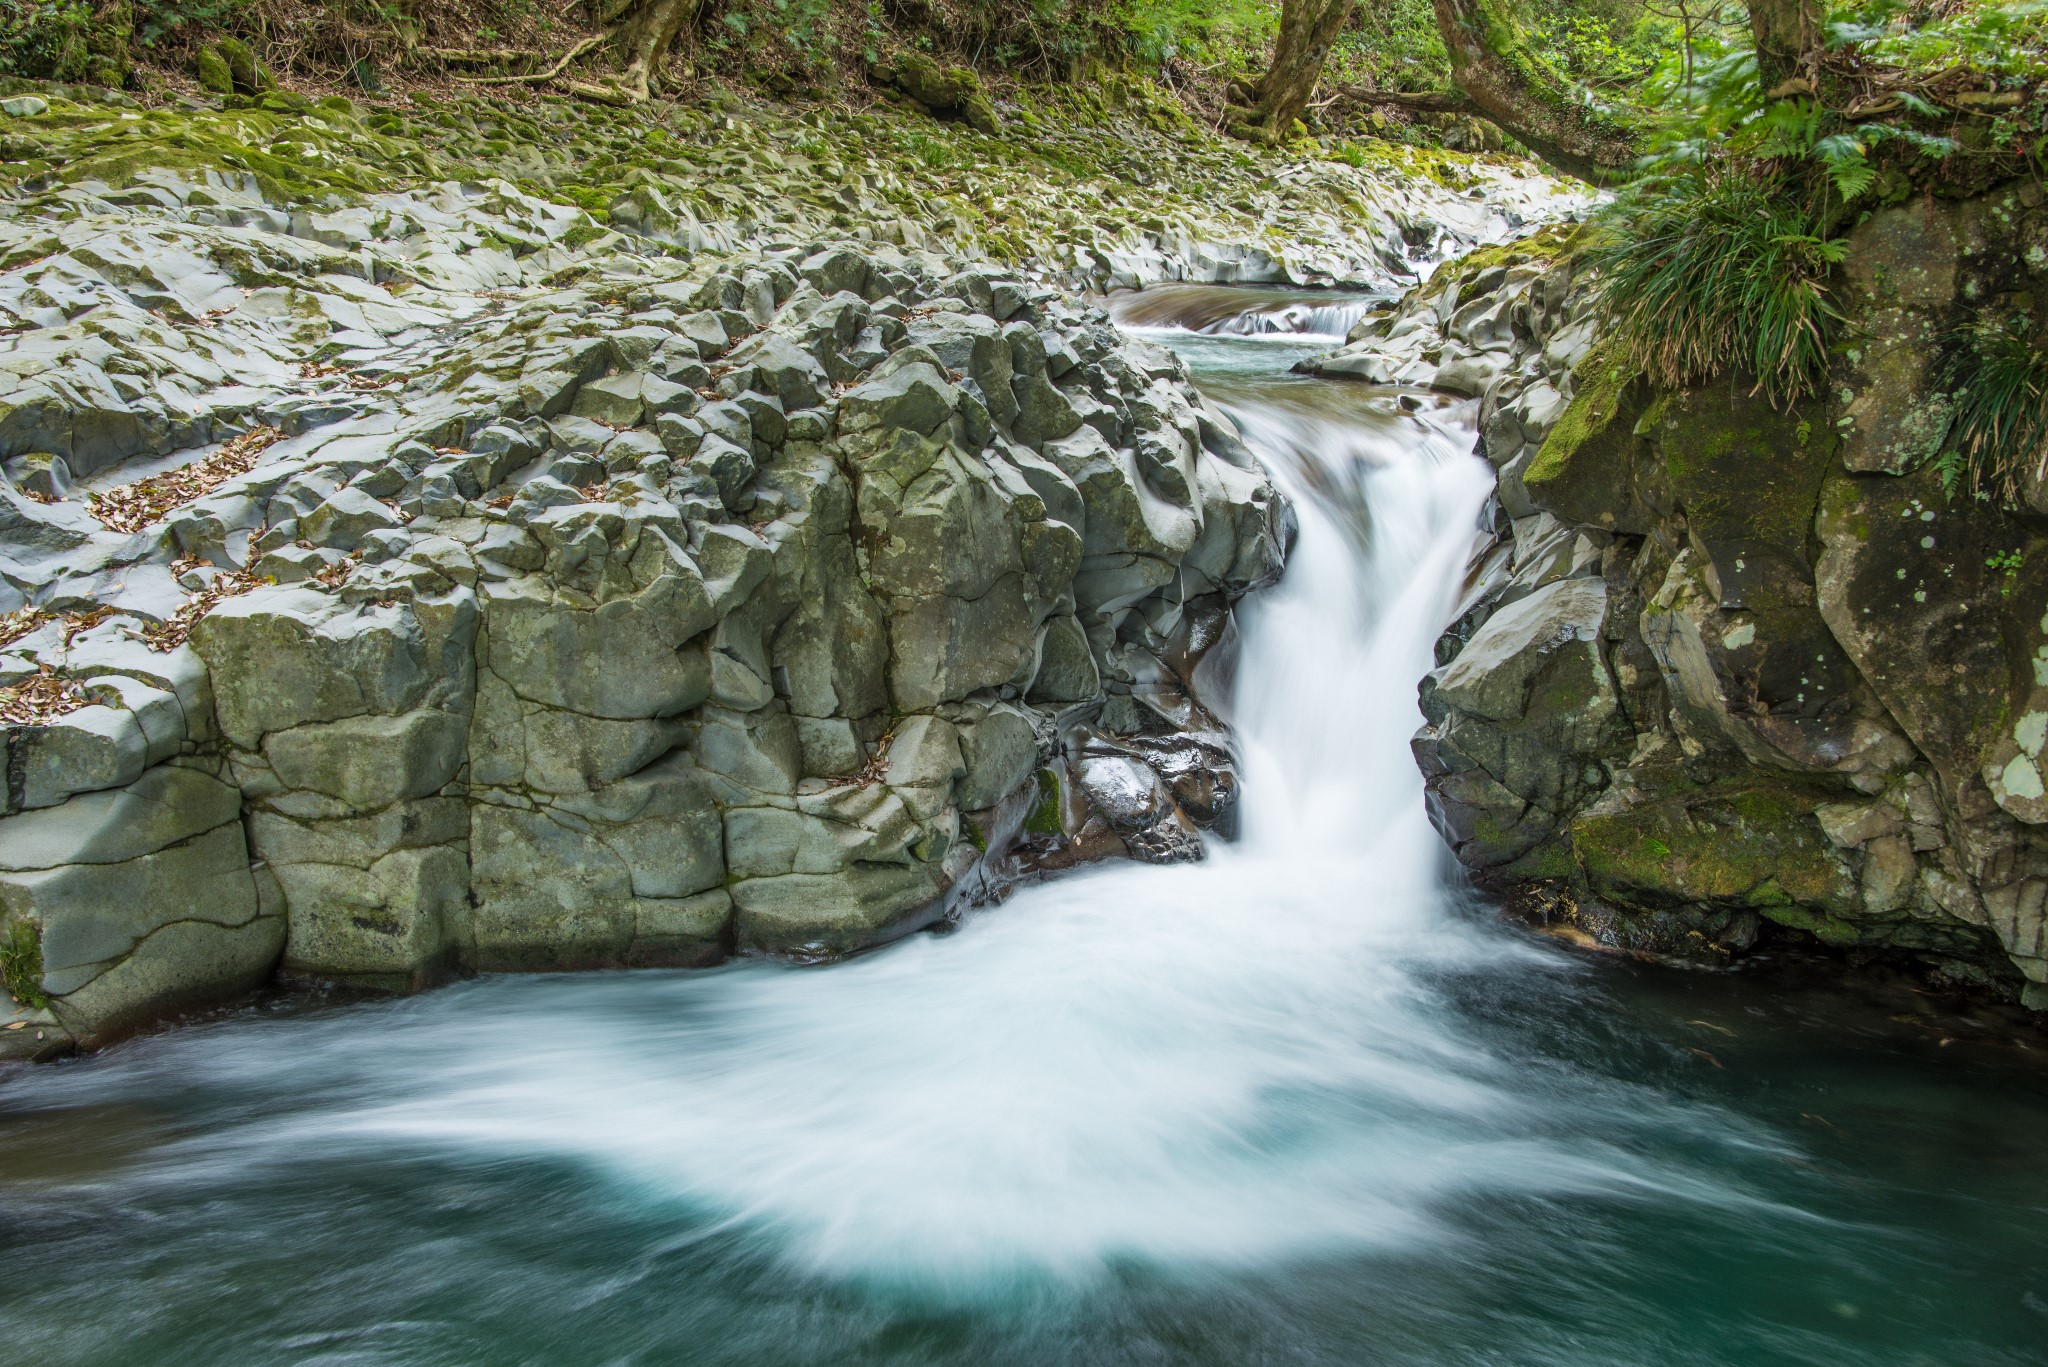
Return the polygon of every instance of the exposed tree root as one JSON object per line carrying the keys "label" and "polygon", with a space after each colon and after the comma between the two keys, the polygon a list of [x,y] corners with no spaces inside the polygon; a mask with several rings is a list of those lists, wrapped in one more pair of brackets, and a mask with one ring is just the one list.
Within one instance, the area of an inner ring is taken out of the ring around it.
{"label": "exposed tree root", "polygon": [[1326,103],[1341,102],[1395,108],[1418,112],[1480,115],[1483,111],[1459,90],[1448,90],[1421,92],[1399,92],[1372,90],[1356,86],[1338,87]]}
{"label": "exposed tree root", "polygon": [[[612,35],[609,30],[586,38],[573,47],[551,67],[543,71],[518,75],[491,77],[458,77],[452,78],[466,84],[488,86],[520,84],[541,84],[554,80],[576,60],[607,41]],[[519,54],[523,57],[537,58],[537,54]]]}
{"label": "exposed tree root", "polygon": [[538,61],[540,56],[531,50],[514,48],[453,48],[421,46],[411,49],[411,55],[453,66],[473,66]]}

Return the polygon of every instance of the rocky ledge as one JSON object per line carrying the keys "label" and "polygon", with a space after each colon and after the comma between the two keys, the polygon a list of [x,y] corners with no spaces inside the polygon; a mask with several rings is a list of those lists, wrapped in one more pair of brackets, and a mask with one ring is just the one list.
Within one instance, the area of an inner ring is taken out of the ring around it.
{"label": "rocky ledge", "polygon": [[410,989],[455,971],[710,963],[737,951],[808,960],[845,954],[929,924],[1012,880],[1099,857],[1199,858],[1202,827],[1230,819],[1230,742],[1198,698],[1205,658],[1231,641],[1231,604],[1281,570],[1291,518],[1264,474],[1169,352],[1122,337],[1098,311],[1022,275],[911,246],[807,239],[697,252],[621,248],[583,213],[498,182],[376,192],[320,211],[280,208],[254,175],[212,169],[123,194],[88,185],[65,213],[0,221],[0,308],[20,323],[0,340],[0,586],[7,782],[0,836],[0,962],[17,1005],[0,1038],[5,1056],[47,1056],[272,979]]}
{"label": "rocky ledge", "polygon": [[1568,237],[1558,231],[1471,257],[1362,327],[1323,371],[1479,397],[1480,450],[1500,471],[1493,532],[1475,555],[1467,597],[1420,692],[1427,723],[1414,741],[1436,823],[1466,868],[1537,919],[1614,946],[1713,958],[1742,953],[1774,926],[1856,955],[1905,954],[1948,980],[1980,984],[2048,1009],[2048,804],[2042,780],[2048,709],[2048,491],[2036,480],[2012,507],[1942,479],[1953,400],[1940,386],[1942,347],[1986,300],[2043,307],[2048,207],[2032,184],[1876,211],[1848,238],[1847,329],[1825,396],[1780,413],[1737,379],[1678,392],[1654,390],[1599,341]]}

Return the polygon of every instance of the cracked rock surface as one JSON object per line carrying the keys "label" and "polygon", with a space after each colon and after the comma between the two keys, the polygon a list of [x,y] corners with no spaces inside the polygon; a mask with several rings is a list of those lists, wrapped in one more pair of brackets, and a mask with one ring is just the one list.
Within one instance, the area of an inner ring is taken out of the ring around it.
{"label": "cracked rock surface", "polygon": [[1035,277],[916,247],[816,238],[686,254],[573,243],[587,216],[498,181],[375,193],[333,213],[280,212],[253,175],[152,173],[146,197],[77,190],[65,216],[0,219],[0,307],[20,325],[0,340],[0,678],[11,707],[0,879],[14,1017],[0,1052],[39,1057],[271,979],[412,989],[453,971],[707,964],[734,952],[832,958],[927,924],[1013,880],[1095,856],[1191,859],[1235,792],[1227,739],[1185,681],[1237,598],[1279,573],[1292,528],[1288,509],[1171,353],[1121,336],[1098,311]]}

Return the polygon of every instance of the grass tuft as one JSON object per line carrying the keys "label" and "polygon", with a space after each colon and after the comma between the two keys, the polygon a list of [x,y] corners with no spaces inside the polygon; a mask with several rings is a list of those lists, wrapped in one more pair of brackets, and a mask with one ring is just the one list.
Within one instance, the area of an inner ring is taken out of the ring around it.
{"label": "grass tuft", "polygon": [[1974,488],[2017,502],[2027,487],[2048,480],[2048,352],[2037,345],[2032,319],[2016,314],[2003,320],[1980,319],[1963,328],[1953,340],[1943,372],[1943,388],[1954,395],[1956,409],[1950,442]]}
{"label": "grass tuft", "polygon": [[0,939],[0,983],[14,1000],[23,1005],[40,1009],[49,1004],[41,985],[43,966],[39,935],[35,926],[24,920],[15,920],[9,925],[6,936]]}
{"label": "grass tuft", "polygon": [[1818,211],[1755,167],[1720,166],[1695,169],[1629,192],[1604,215],[1593,238],[1589,261],[1600,271],[1599,302],[1612,334],[1651,381],[1668,388],[1698,384],[1733,369],[1753,379],[1756,391],[1780,407],[1817,390],[1824,379],[1832,336],[1843,318],[1830,294],[1830,275],[1843,256],[1843,243],[1825,236]]}

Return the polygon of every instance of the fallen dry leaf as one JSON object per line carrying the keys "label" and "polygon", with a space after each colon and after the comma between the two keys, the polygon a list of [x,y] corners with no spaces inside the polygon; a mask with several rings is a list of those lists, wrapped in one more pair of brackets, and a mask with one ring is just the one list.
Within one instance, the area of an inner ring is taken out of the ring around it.
{"label": "fallen dry leaf", "polygon": [[92,701],[76,681],[54,674],[44,665],[36,675],[0,692],[0,721],[18,725],[42,724],[86,706]]}
{"label": "fallen dry leaf", "polygon": [[185,642],[198,622],[220,602],[275,581],[246,572],[231,572],[219,575],[204,589],[187,599],[170,619],[158,625],[145,627],[141,634],[146,646],[160,653],[168,653]]}
{"label": "fallen dry leaf", "polygon": [[178,468],[119,487],[92,498],[87,509],[100,523],[117,532],[139,532],[177,507],[192,503],[228,480],[252,470],[261,452],[283,437],[274,427],[259,427],[227,441],[213,454]]}

